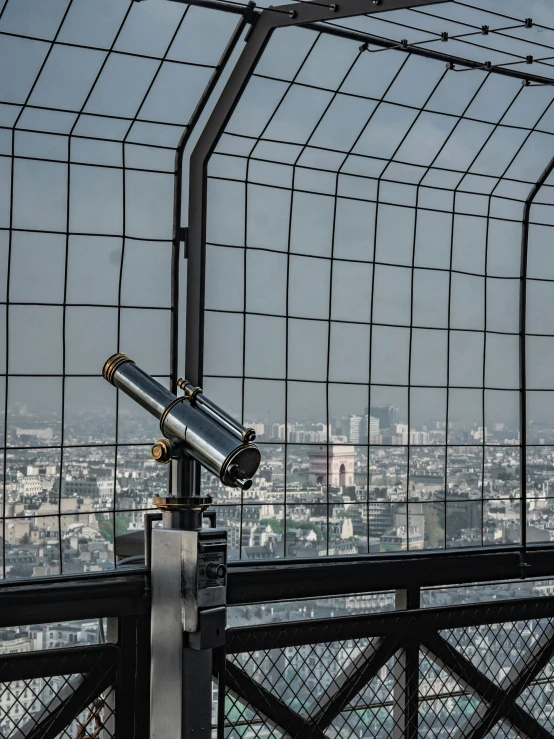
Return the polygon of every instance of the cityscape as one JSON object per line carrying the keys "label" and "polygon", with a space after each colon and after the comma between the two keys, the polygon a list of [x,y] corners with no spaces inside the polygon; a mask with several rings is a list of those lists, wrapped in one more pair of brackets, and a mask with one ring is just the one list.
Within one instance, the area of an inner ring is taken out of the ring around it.
{"label": "cityscape", "polygon": [[[217,525],[228,529],[230,558],[249,560],[314,557],[517,544],[521,535],[520,434],[517,419],[483,426],[462,421],[407,423],[407,414],[394,405],[382,405],[323,421],[275,423],[261,414],[245,421],[255,429],[263,458],[252,489],[241,494],[206,473],[202,479],[203,490],[213,496]],[[147,414],[131,409],[123,412],[119,427],[127,429],[123,445],[105,444],[105,414],[90,411],[68,418],[62,457],[57,419],[37,415],[21,405],[9,420],[6,453],[3,552],[7,579],[105,571],[126,563],[117,553],[117,538],[142,529],[144,512],[151,509],[151,497],[166,490],[168,468],[153,461],[147,440],[157,432]],[[368,638],[242,654],[233,658],[248,674],[300,712],[314,706],[340,672],[368,646]],[[228,608],[228,626],[320,619],[395,610],[394,591],[378,593]],[[554,540],[554,424],[529,422],[527,456],[527,540],[536,544]],[[447,739],[452,731],[478,714],[479,702],[450,676],[421,655],[419,726],[436,739]],[[329,729],[329,737],[389,737],[397,719],[394,659],[389,661]],[[110,639],[110,625],[96,619],[0,629],[0,653],[6,654],[101,643]],[[519,656],[518,637],[525,642],[539,639],[545,624],[540,620],[513,624],[508,641],[500,638],[504,626],[474,627],[462,636],[473,664],[490,675],[506,676]],[[25,715],[36,722],[50,703],[76,689],[82,676],[74,675],[15,682],[0,695],[0,735],[9,736]],[[423,608],[554,594],[553,580],[461,586],[421,591]],[[270,738],[273,732],[257,715],[229,698],[226,702],[227,731],[238,731],[240,736]],[[551,720],[552,666],[548,664],[540,682],[527,688],[532,715]],[[113,692],[109,692],[76,718],[69,730],[76,736],[101,712],[104,729],[111,729]],[[214,683],[212,719],[217,720],[217,688]],[[448,638],[460,649],[456,629]]]}
{"label": "cityscape", "polygon": [[[253,487],[246,492],[226,487],[211,475],[203,475],[203,490],[213,498],[218,524],[228,530],[230,557],[255,560],[289,557],[302,558],[431,549],[509,545],[519,543],[521,535],[520,441],[517,421],[496,423],[489,428],[456,421],[409,425],[397,406],[362,407],[360,415],[351,414],[321,422],[276,423],[257,417],[246,420],[256,431],[263,458]],[[116,538],[143,528],[143,513],[152,507],[150,498],[165,491],[168,468],[153,461],[146,439],[155,440],[156,430],[145,412],[124,410],[120,425],[132,430],[121,445],[105,445],[102,413],[85,412],[65,420],[69,430],[61,457],[55,420],[37,416],[21,405],[10,420],[6,454],[3,549],[7,579],[110,570],[118,563]],[[554,538],[554,424],[531,423],[527,453],[527,542],[551,542]]]}

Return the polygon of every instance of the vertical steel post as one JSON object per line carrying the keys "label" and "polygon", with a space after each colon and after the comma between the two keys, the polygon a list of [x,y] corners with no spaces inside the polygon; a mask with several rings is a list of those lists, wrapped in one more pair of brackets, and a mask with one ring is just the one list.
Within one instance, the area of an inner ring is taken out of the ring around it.
{"label": "vertical steel post", "polygon": [[[419,643],[415,641],[396,653],[394,665],[393,712],[393,739],[418,739],[418,697],[419,675]],[[395,591],[395,610],[414,610],[420,608],[420,591],[417,587]]]}
{"label": "vertical steel post", "polygon": [[225,636],[226,538],[226,532],[215,529],[202,529],[202,512],[212,501],[208,498],[170,496],[158,502],[163,511],[164,528],[152,530],[151,561],[152,609],[151,614],[151,708],[150,739],[210,739],[212,732],[212,682],[213,648],[223,645]]}
{"label": "vertical steel post", "polygon": [[[183,593],[182,589],[184,545],[181,529],[175,528],[156,529],[152,533],[152,554],[151,571],[152,593],[151,634],[151,739],[183,739],[188,736],[197,739],[208,739],[211,734],[211,687],[212,651],[195,652],[188,647],[183,621]],[[164,524],[180,523],[173,512],[173,521],[165,519]]]}
{"label": "vertical steel post", "polygon": [[548,164],[526,198],[522,221],[522,236],[520,282],[519,311],[520,389],[520,434],[521,456],[520,469],[521,501],[521,544],[523,550],[527,548],[527,492],[526,488],[527,476],[527,411],[526,334],[527,280],[530,220],[532,206],[538,193],[554,169],[554,156]]}

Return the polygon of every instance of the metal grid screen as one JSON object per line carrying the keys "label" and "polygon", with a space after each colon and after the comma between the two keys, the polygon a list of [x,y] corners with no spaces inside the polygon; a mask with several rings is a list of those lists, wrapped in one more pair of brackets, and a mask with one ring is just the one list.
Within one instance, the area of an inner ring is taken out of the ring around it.
{"label": "metal grid screen", "polygon": [[[499,739],[550,738],[554,729],[551,700],[554,650],[552,618],[533,617],[533,604],[521,601],[512,608],[513,619],[505,606],[509,621],[493,622],[494,617],[486,605],[473,609],[454,608],[460,624],[443,626],[444,611],[428,612],[426,624],[396,615],[383,618],[381,626],[353,619],[333,619],[319,622],[232,629],[229,633],[229,657],[217,673],[218,690],[224,689],[219,696],[218,737],[234,738],[247,735],[266,739],[281,736],[338,739],[421,737],[444,739],[453,735]],[[523,606],[530,616],[520,620],[515,614]]]}
{"label": "metal grid screen", "polygon": [[237,22],[232,15],[204,8],[166,2],[62,0],[6,0],[0,3],[0,276],[2,356],[1,411],[2,476],[4,484],[2,546],[4,574],[10,578],[105,570],[114,567],[114,537],[142,524],[142,512],[166,485],[166,470],[152,463],[148,446],[160,435],[155,422],[101,379],[102,364],[114,351],[124,351],[163,383],[169,382],[172,297],[173,219],[176,151],[187,139],[190,122]]}
{"label": "metal grid screen", "polygon": [[229,527],[234,556],[255,559],[551,542],[553,405],[551,368],[554,343],[550,306],[554,276],[550,236],[554,222],[552,178],[544,171],[553,158],[552,10],[534,2],[524,7],[536,18],[516,17],[522,6],[514,2],[500,12],[486,12],[496,4],[448,2],[440,5],[274,31],[207,165],[206,280],[203,388],[257,431],[264,459],[254,489],[240,496],[208,479],[203,484],[217,497],[219,523]]}
{"label": "metal grid screen", "polygon": [[[116,734],[116,720],[121,727],[126,723],[129,731],[133,718],[125,711],[122,692],[116,689],[118,660],[117,648],[79,648],[78,649],[4,655],[0,667],[0,735],[6,739],[16,739],[29,736],[63,739],[85,739],[91,737],[99,739],[112,739]],[[118,700],[119,715],[116,715],[116,696]]]}
{"label": "metal grid screen", "polygon": [[[550,177],[540,175],[552,158],[552,88],[549,83],[554,30],[552,10],[535,0],[524,7],[512,0],[498,13],[489,0],[471,4],[456,2],[275,31],[208,165],[204,359],[206,392],[257,429],[265,457],[256,487],[245,497],[234,497],[210,481],[222,524],[229,527],[233,555],[256,558],[550,542],[552,409],[550,292],[554,276],[548,243],[552,218]],[[228,43],[237,36],[236,2],[216,9],[157,0],[113,2],[6,0],[0,5],[0,65],[7,71],[0,83],[0,260],[5,351],[2,379],[3,574],[13,578],[107,569],[115,565],[114,536],[142,526],[142,512],[166,482],[164,472],[150,463],[147,446],[157,435],[157,425],[101,381],[100,370],[107,355],[120,348],[165,383],[176,379],[178,353],[175,287],[179,279],[180,202],[183,146],[225,63]]]}

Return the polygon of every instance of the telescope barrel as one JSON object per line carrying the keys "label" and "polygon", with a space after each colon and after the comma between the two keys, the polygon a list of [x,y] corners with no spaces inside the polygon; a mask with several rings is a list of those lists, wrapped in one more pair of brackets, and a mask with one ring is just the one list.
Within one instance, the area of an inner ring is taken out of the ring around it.
{"label": "telescope barrel", "polygon": [[156,417],[160,419],[167,406],[174,400],[176,396],[138,367],[130,358],[123,354],[117,354],[108,359],[103,368],[103,375],[106,380],[133,399],[146,410]]}
{"label": "telescope barrel", "polygon": [[[257,470],[261,459],[260,452],[255,445],[239,441],[236,434],[210,415],[202,412],[190,403],[186,397],[177,397],[149,375],[135,365],[131,359],[123,354],[117,354],[109,358],[104,366],[103,375],[106,380],[129,396],[159,420],[162,434],[179,445],[190,456],[211,472],[219,477],[223,484],[248,490],[252,484],[251,479]],[[240,425],[231,418],[236,427]]]}
{"label": "telescope barrel", "polygon": [[241,441],[249,443],[254,441],[256,437],[254,429],[245,427],[239,423],[227,413],[204,395],[201,388],[195,387],[186,380],[180,379],[177,384],[184,392],[186,397],[192,405],[221,425]]}

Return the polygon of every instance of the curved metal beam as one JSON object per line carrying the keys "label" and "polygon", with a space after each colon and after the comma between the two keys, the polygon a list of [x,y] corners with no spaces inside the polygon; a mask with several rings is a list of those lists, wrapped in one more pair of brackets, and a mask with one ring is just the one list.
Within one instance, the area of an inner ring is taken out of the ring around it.
{"label": "curved metal beam", "polygon": [[522,225],[521,267],[520,278],[519,312],[520,392],[520,442],[522,451],[520,465],[521,495],[521,545],[524,550],[527,545],[527,512],[526,501],[527,459],[526,455],[527,441],[527,392],[526,329],[527,307],[527,283],[530,221],[532,206],[539,192],[554,169],[554,156],[550,161],[527,196],[524,206]]}
{"label": "curved metal beam", "polygon": [[206,187],[207,163],[241,97],[274,30],[285,27],[299,26],[361,15],[366,15],[411,7],[418,7],[441,3],[447,0],[343,0],[339,3],[303,2],[267,8],[258,16],[241,55],[228,80],[192,153],[190,161],[187,298],[186,343],[186,377],[195,385],[201,384],[203,376],[206,221]]}

